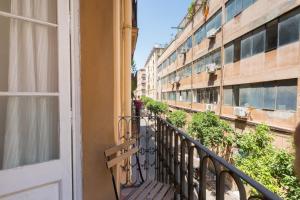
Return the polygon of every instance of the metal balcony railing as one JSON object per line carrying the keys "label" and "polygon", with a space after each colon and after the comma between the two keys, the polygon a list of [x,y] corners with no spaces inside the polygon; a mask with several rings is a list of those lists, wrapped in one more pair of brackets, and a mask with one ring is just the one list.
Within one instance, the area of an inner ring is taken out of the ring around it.
{"label": "metal balcony railing", "polygon": [[[143,175],[144,179],[154,179],[160,182],[166,183],[174,186],[176,190],[175,199],[199,199],[203,200],[210,199],[222,200],[227,199],[239,199],[243,200],[250,199],[277,200],[282,199],[273,193],[219,156],[185,133],[172,125],[165,120],[159,117],[153,117],[121,117],[119,125],[120,135],[120,139],[124,139],[132,137],[138,138],[138,143],[140,148],[139,157],[143,171]],[[123,185],[124,187],[128,186],[139,185],[141,181],[133,169],[137,167],[136,161],[132,158],[127,164],[127,167],[122,167],[128,175],[127,180]],[[249,187],[256,191],[254,195],[249,192]]]}
{"label": "metal balcony railing", "polygon": [[137,3],[138,5],[137,0],[132,0],[132,26],[136,28],[137,28]]}

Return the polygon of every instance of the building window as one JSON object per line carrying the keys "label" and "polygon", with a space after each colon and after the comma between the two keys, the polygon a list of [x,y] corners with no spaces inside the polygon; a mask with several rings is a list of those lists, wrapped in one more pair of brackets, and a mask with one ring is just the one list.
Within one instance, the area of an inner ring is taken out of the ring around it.
{"label": "building window", "polygon": [[240,53],[241,49],[240,51],[241,47],[241,39],[239,38],[235,40],[234,43],[234,62],[236,62],[240,60]]}
{"label": "building window", "polygon": [[224,105],[231,105],[229,106],[233,105],[233,91],[231,86],[227,87],[224,87]]}
{"label": "building window", "polygon": [[256,84],[252,84],[250,85],[244,85],[240,86],[239,91],[239,105],[243,107],[248,107],[263,108],[263,87],[260,85]]}
{"label": "building window", "polygon": [[297,80],[295,79],[291,79],[293,80],[280,81],[278,85],[277,84],[277,89],[276,108],[278,110],[296,110],[297,98]]}
{"label": "building window", "polygon": [[216,51],[212,53],[211,57],[212,63],[214,63],[218,66],[222,65],[221,64],[221,51],[220,50],[216,50]]}
{"label": "building window", "polygon": [[265,51],[269,51],[273,50],[277,48],[278,34],[278,20],[274,20],[266,25],[266,47]]}
{"label": "building window", "polygon": [[278,45],[280,46],[294,42],[299,40],[299,30],[300,14],[298,14],[299,11],[297,10],[293,12],[292,12],[287,15],[284,16],[279,19],[280,20],[279,25],[279,29],[278,33],[279,33],[278,41]]}
{"label": "building window", "polygon": [[244,58],[250,57],[251,55],[252,44],[251,37],[247,37],[246,35],[246,38],[242,39],[241,44],[241,56],[242,60]]}
{"label": "building window", "polygon": [[222,24],[222,15],[221,10],[219,11],[207,22],[206,27],[206,33],[213,29],[217,29],[216,30],[220,28]]}
{"label": "building window", "polygon": [[230,21],[234,16],[235,14],[235,0],[230,0],[232,1],[228,1],[228,3],[226,5],[226,22]]}
{"label": "building window", "polygon": [[257,0],[231,0],[227,2],[226,7],[226,22],[227,22],[234,18],[234,16],[235,16],[247,8],[255,2]]}
{"label": "building window", "polygon": [[210,88],[198,89],[196,91],[196,101],[197,103],[208,104],[217,104],[218,102],[219,89],[216,87],[212,87],[214,88]]}
{"label": "building window", "polygon": [[269,110],[281,110],[294,111],[296,110],[297,96],[297,79],[292,79],[288,80],[285,80],[269,82],[254,84],[250,84],[242,85],[231,87],[224,87],[224,105],[240,106],[245,107],[251,107]]}
{"label": "building window", "polygon": [[227,46],[226,46],[224,51],[224,55],[225,59],[224,57],[225,61],[224,59],[225,64],[232,63],[233,63],[234,59],[234,46],[235,45],[231,44]]}
{"label": "building window", "polygon": [[239,106],[239,86],[228,86],[224,87],[224,105],[237,106]]}
{"label": "building window", "polygon": [[[206,65],[209,64],[217,64],[215,65],[220,66],[221,64],[221,53],[219,48],[218,50],[214,50],[216,51],[210,53],[207,55],[205,55],[203,59]],[[206,67],[205,65],[204,68]]]}
{"label": "building window", "polygon": [[191,49],[193,45],[192,42],[192,37],[191,36],[187,39],[186,44],[186,46],[187,50]]}
{"label": "building window", "polygon": [[266,82],[268,83],[264,83],[264,96],[263,101],[264,105],[264,109],[271,110],[275,110],[276,93],[276,88],[274,83],[276,82]]}
{"label": "building window", "polygon": [[243,37],[242,41],[241,42],[241,58],[246,58],[265,51],[265,31],[266,30],[262,29],[254,32]]}
{"label": "building window", "polygon": [[204,24],[203,26],[198,29],[195,33],[194,36],[195,40],[195,44],[197,45],[201,43],[202,40],[206,38],[206,29]]}
{"label": "building window", "polygon": [[197,60],[194,66],[194,72],[196,73],[200,73],[205,71],[205,60],[202,58],[201,58]]}
{"label": "building window", "polygon": [[182,79],[188,77],[190,77],[192,73],[191,65],[189,65],[187,66],[182,68],[177,72],[178,76]]}
{"label": "building window", "polygon": [[252,55],[258,54],[259,53],[264,52],[265,48],[265,29],[260,29],[262,30],[258,30],[255,32],[254,33],[252,37],[253,42],[252,51]]}
{"label": "building window", "polygon": [[176,51],[172,53],[169,59],[169,63],[171,64],[175,62],[177,57],[177,52]]}

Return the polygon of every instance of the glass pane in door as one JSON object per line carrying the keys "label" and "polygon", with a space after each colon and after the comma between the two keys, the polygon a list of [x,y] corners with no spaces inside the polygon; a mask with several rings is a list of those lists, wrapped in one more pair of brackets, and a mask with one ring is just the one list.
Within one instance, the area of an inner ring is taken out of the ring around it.
{"label": "glass pane in door", "polygon": [[57,35],[57,28],[56,28],[16,19],[11,19],[6,17],[0,16],[0,64],[0,91],[27,92],[58,92],[58,76]]}
{"label": "glass pane in door", "polygon": [[25,165],[43,162],[59,158],[59,114],[58,97],[17,97],[13,96],[3,97],[0,97],[0,169],[7,169]]}
{"label": "glass pane in door", "polygon": [[31,18],[47,22],[53,23],[57,23],[57,1],[55,0],[1,0],[0,3],[0,11],[6,12],[12,14],[24,17]]}

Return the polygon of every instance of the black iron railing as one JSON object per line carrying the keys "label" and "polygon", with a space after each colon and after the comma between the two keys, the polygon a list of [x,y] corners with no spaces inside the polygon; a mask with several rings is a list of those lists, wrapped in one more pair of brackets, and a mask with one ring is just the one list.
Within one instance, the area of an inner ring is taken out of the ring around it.
{"label": "black iron railing", "polygon": [[[157,179],[162,182],[174,185],[177,191],[179,199],[197,199],[206,200],[209,193],[215,196],[214,198],[218,200],[229,199],[239,199],[243,200],[250,199],[256,199],[277,200],[282,199],[251,178],[208,149],[199,142],[195,140],[185,133],[170,124],[162,118],[157,118],[156,142],[157,146],[156,162],[157,166]],[[250,187],[256,191],[255,193],[251,195],[246,192]],[[238,193],[235,197],[231,192],[234,185]],[[212,188],[208,182],[208,178],[210,182],[212,182],[213,187]],[[213,179],[209,179],[212,175]]]}
{"label": "black iron railing", "polygon": [[132,26],[136,28],[137,28],[137,3],[138,5],[137,0],[132,0]]}
{"label": "black iron railing", "polygon": [[[176,190],[176,199],[202,199],[200,200],[213,199],[219,200],[228,199],[242,199],[240,200],[253,199],[279,200],[279,197],[251,178],[217,155],[182,131],[172,125],[162,118],[156,117],[121,117],[119,124],[119,133],[124,133],[119,135],[120,139],[125,140],[132,137],[137,138],[140,149],[139,154],[139,159],[141,163],[144,179],[155,179],[158,181],[169,184],[174,186]],[[123,182],[123,186],[136,186],[141,183],[134,169],[137,169],[137,163],[134,158],[128,161],[127,165],[122,166],[124,172],[130,174],[126,182]],[[256,193],[249,192],[250,189]]]}

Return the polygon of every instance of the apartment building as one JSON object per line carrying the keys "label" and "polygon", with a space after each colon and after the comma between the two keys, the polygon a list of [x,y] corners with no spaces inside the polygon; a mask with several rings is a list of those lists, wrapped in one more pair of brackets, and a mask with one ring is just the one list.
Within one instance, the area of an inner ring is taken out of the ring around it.
{"label": "apartment building", "polygon": [[[278,1],[262,0],[210,0],[209,5],[209,12],[206,18],[199,9],[191,20],[187,15],[179,25],[182,29],[166,49],[158,61],[158,82],[160,86],[161,100],[166,101],[170,106],[193,111],[211,111],[232,122],[236,128],[243,129],[259,123],[264,123],[270,126],[274,131],[288,134],[278,134],[283,138],[294,130],[296,124],[300,119],[299,101],[300,55],[299,29],[300,23],[300,0],[282,0]],[[200,1],[196,1],[196,8],[199,8]]]}
{"label": "apartment building", "polygon": [[146,75],[146,96],[150,97],[154,99],[157,99],[158,94],[157,93],[157,62],[162,53],[163,53],[164,49],[162,46],[158,45],[154,46],[149,55],[146,62],[144,67]]}
{"label": "apartment building", "polygon": [[135,91],[135,93],[136,97],[140,96],[138,97],[145,96],[146,94],[146,71],[143,67],[142,69],[139,69],[137,73],[137,87]]}

